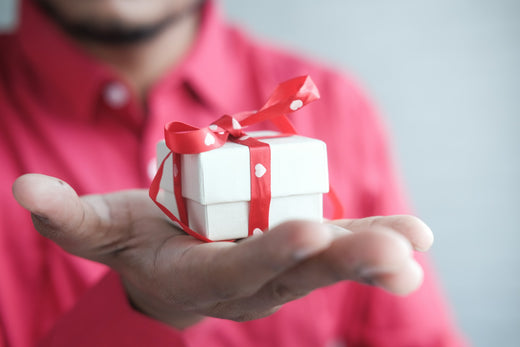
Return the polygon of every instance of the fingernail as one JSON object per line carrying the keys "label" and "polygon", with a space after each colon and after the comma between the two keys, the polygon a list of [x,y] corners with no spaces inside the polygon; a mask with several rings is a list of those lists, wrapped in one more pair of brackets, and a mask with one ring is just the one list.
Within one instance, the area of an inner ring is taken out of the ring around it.
{"label": "fingernail", "polygon": [[386,269],[382,267],[363,267],[358,270],[358,276],[361,278],[372,278],[385,273],[391,272],[391,270],[387,268]]}
{"label": "fingernail", "polygon": [[314,248],[303,248],[295,251],[293,254],[294,259],[298,261],[308,258],[312,255],[316,254],[318,250]]}
{"label": "fingernail", "polygon": [[352,231],[339,226],[335,224],[326,224],[327,226],[334,236],[340,236],[350,234],[352,233]]}

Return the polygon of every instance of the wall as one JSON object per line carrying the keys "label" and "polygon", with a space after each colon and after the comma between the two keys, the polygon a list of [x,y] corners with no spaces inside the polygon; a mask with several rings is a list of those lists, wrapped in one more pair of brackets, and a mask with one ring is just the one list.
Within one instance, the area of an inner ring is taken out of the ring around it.
{"label": "wall", "polygon": [[9,30],[13,28],[17,20],[17,15],[18,6],[17,8],[18,2],[15,0],[0,0],[0,32]]}
{"label": "wall", "polygon": [[520,49],[520,2],[516,0],[440,0],[360,1],[346,0],[310,1],[268,0],[253,2],[227,0],[223,2],[228,15],[258,35],[348,70],[361,80],[377,102],[393,132],[395,148],[411,198],[418,214],[433,227],[437,240],[432,253],[447,294],[452,303],[460,325],[476,346],[517,346],[520,339],[520,204]]}

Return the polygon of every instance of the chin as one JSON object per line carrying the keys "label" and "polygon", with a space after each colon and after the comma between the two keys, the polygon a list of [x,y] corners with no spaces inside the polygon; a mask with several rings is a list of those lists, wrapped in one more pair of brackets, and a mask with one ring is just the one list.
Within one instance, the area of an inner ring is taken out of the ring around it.
{"label": "chin", "polygon": [[181,19],[199,9],[206,0],[89,0],[37,0],[44,11],[70,35],[79,39],[102,44],[121,45],[135,44],[146,41],[158,36],[164,29],[180,21]]}
{"label": "chin", "polygon": [[118,23],[125,26],[132,27],[143,25],[149,25],[160,21],[166,17],[175,15],[177,11],[182,11],[187,7],[200,2],[200,0],[98,0],[35,0],[38,2],[51,9],[65,21],[73,23],[81,23],[92,22],[102,26],[102,23]]}

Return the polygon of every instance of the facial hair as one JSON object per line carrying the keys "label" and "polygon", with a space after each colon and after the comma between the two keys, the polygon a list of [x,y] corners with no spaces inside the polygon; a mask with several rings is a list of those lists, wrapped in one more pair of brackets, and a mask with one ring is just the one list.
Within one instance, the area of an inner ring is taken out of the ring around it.
{"label": "facial hair", "polygon": [[40,0],[36,2],[46,14],[66,32],[72,36],[78,39],[101,44],[112,45],[130,45],[145,42],[157,36],[165,29],[179,22],[184,18],[199,10],[206,0],[198,0],[181,10],[174,13],[168,14],[154,23],[137,25],[131,26],[118,20],[108,21],[97,21],[93,19],[78,21],[72,21],[62,15],[58,9],[48,0]]}

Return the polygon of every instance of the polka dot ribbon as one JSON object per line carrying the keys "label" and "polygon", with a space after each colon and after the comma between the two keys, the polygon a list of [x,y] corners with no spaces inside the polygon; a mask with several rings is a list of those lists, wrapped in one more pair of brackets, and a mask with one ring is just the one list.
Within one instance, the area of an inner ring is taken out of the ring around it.
{"label": "polka dot ribbon", "polygon": [[[181,184],[180,155],[201,153],[219,148],[229,141],[248,146],[250,154],[251,198],[249,213],[249,236],[261,230],[267,230],[271,195],[270,149],[268,144],[248,136],[243,129],[248,126],[266,120],[272,121],[283,134],[296,134],[295,129],[285,115],[293,112],[313,101],[319,99],[319,91],[309,76],[301,76],[282,83],[278,85],[263,107],[257,111],[245,112],[232,115],[224,115],[208,126],[203,128],[197,128],[181,122],[170,122],[165,127],[165,141],[167,146],[171,151],[161,164],[151,184],[149,192],[152,199],[168,217],[179,224],[186,233],[202,241],[211,242],[210,240],[189,228],[186,208],[182,194]],[[165,161],[173,155],[173,172],[174,190],[179,216],[175,216],[163,205],[157,201]]]}

